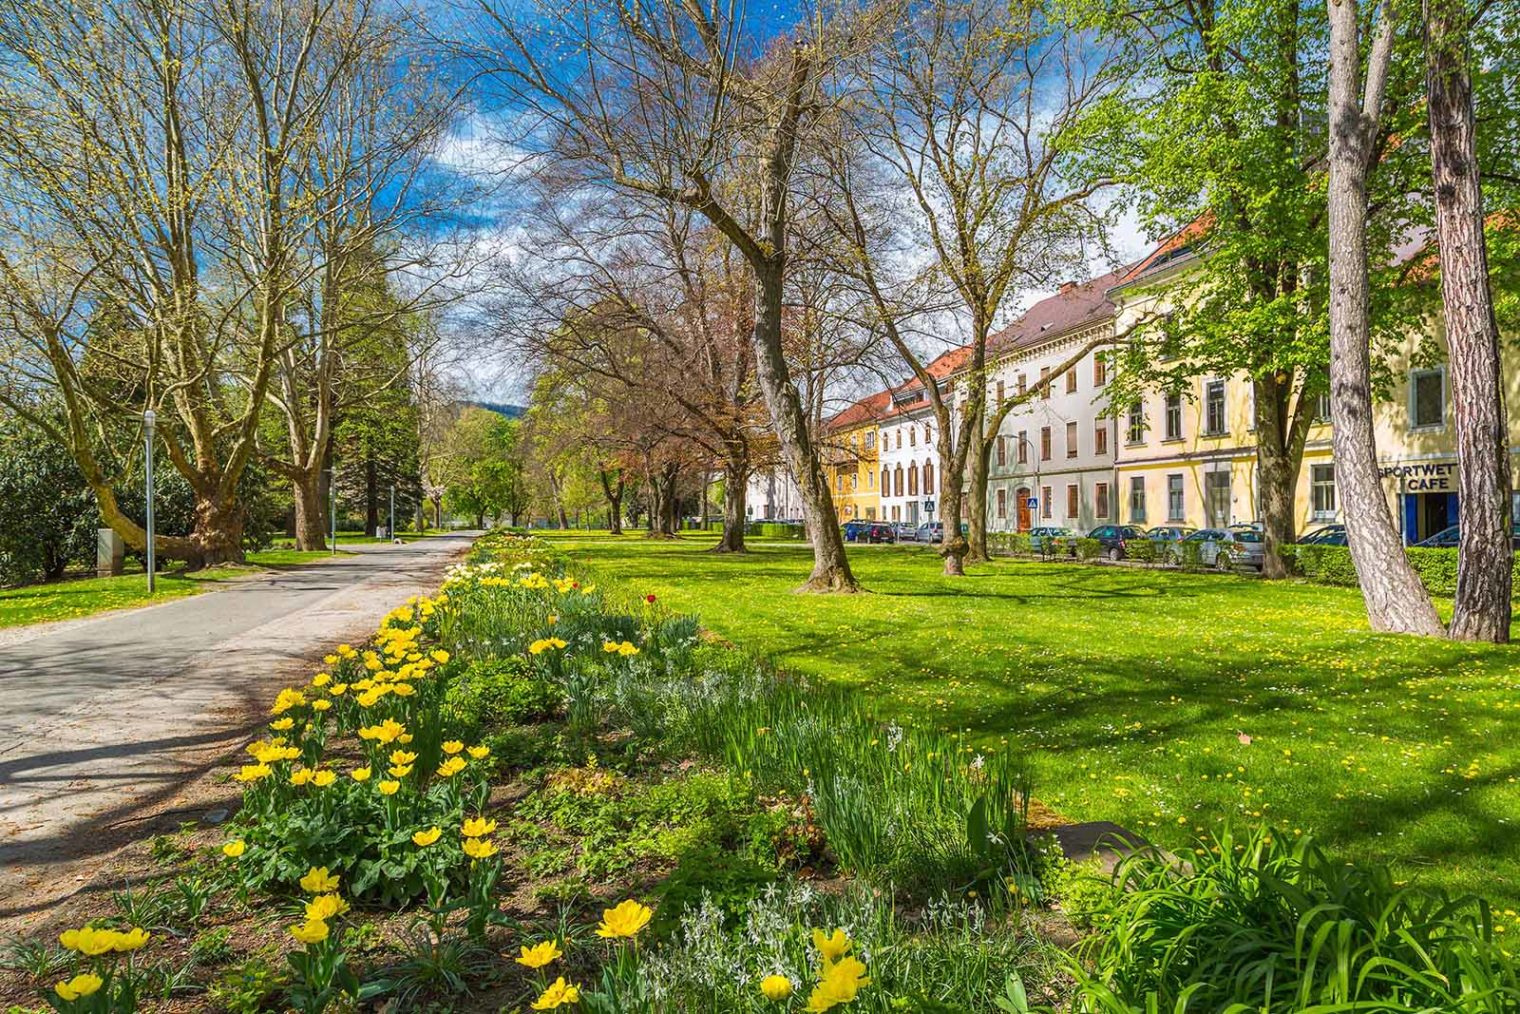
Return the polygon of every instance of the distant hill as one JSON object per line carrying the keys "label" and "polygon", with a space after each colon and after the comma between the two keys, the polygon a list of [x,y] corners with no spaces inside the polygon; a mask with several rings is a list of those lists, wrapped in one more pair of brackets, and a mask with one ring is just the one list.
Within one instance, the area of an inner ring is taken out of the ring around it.
{"label": "distant hill", "polygon": [[497,413],[512,419],[521,417],[525,412],[525,407],[484,401],[473,401],[469,404]]}

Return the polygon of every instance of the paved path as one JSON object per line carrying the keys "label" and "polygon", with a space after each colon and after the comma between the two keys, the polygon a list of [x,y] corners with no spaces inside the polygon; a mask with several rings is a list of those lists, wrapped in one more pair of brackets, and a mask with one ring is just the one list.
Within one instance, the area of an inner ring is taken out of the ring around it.
{"label": "paved path", "polygon": [[352,546],[355,555],[231,583],[220,590],[134,611],[117,613],[0,647],[0,922],[39,911],[63,894],[57,884],[84,861],[107,853],[165,818],[197,819],[204,813],[178,794],[245,740],[278,686],[304,679],[335,642],[363,638],[387,611],[411,595],[432,591],[450,562],[470,544],[468,533],[402,544]]}

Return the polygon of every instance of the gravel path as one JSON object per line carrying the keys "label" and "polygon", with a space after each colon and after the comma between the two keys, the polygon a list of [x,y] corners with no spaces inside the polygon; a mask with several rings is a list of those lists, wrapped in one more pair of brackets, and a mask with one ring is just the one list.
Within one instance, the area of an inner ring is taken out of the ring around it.
{"label": "gravel path", "polygon": [[89,879],[98,862],[128,841],[187,820],[206,819],[205,794],[194,786],[261,724],[276,688],[306,677],[335,642],[364,638],[387,612],[409,596],[434,591],[448,565],[470,545],[469,533],[394,545],[352,545],[356,555],[232,583],[218,591],[68,625],[0,649],[0,927],[15,931]]}

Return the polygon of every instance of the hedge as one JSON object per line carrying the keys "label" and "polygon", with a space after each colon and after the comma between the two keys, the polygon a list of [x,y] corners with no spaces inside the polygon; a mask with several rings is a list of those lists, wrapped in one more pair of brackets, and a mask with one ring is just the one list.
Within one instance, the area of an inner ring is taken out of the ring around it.
{"label": "hedge", "polygon": [[746,535],[763,538],[786,539],[801,540],[804,536],[804,525],[791,525],[773,522],[757,522],[746,525]]}
{"label": "hedge", "polygon": [[[1311,581],[1334,585],[1357,586],[1357,575],[1347,546],[1311,545],[1284,546],[1283,554],[1295,572]],[[1434,548],[1410,547],[1405,550],[1411,565],[1430,594],[1449,597],[1455,593],[1458,564],[1458,550],[1454,548]],[[1516,576],[1516,586],[1520,589],[1520,556],[1512,566]]]}

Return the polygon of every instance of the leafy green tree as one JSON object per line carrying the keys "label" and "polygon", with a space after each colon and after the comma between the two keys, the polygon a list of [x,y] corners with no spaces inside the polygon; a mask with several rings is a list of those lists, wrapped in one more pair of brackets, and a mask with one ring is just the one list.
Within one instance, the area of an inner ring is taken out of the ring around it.
{"label": "leafy green tree", "polygon": [[0,434],[0,584],[22,584],[61,578],[69,567],[92,564],[100,512],[83,474],[66,449],[35,428],[10,418]]}

